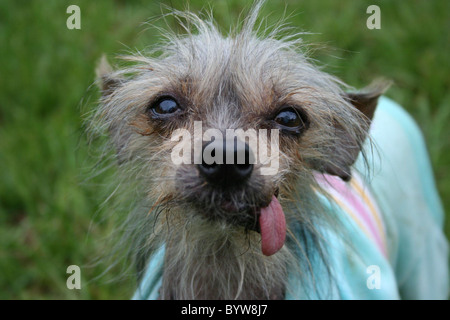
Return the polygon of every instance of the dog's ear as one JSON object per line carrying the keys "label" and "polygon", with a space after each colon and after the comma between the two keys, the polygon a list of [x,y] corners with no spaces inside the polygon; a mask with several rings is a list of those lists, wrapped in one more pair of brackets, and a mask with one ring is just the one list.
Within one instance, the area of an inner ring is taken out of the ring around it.
{"label": "dog's ear", "polygon": [[[108,62],[104,54],[100,60],[96,69],[97,84],[101,92],[102,98],[103,99],[107,100],[110,95],[121,86],[124,85],[125,79],[114,74],[114,71]],[[127,144],[130,137],[130,131],[128,130],[128,126],[123,125],[122,120],[117,120],[109,122],[108,133],[111,138],[115,148],[117,160],[119,164],[126,162],[127,158],[125,154],[125,147]]]}
{"label": "dog's ear", "polygon": [[100,60],[96,68],[97,84],[101,91],[102,96],[104,97],[109,95],[119,86],[122,81],[122,79],[117,78],[113,76],[113,69],[108,62],[106,57],[107,56],[103,55]]}
{"label": "dog's ear", "polygon": [[359,155],[369,130],[370,124],[375,112],[379,97],[385,92],[390,85],[390,82],[378,81],[357,92],[346,93],[345,99],[364,115],[361,119],[360,129],[356,133],[351,133],[342,125],[335,121],[334,126],[336,140],[333,141],[333,146],[329,147],[328,153],[331,158],[326,161],[319,161],[318,166],[319,171],[338,176],[345,181],[351,180],[351,167],[355,162]]}
{"label": "dog's ear", "polygon": [[361,112],[371,121],[373,118],[378,101],[378,98],[388,89],[391,84],[391,81],[381,80],[377,80],[368,86],[356,92],[352,92],[346,93],[345,99],[350,102],[353,106]]}

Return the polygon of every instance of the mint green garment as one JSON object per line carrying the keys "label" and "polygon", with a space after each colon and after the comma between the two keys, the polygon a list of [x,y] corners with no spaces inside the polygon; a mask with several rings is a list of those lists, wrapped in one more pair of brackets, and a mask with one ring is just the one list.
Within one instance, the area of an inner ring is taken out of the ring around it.
{"label": "mint green garment", "polygon": [[[446,299],[448,295],[448,243],[442,230],[443,226],[444,212],[437,192],[429,159],[423,138],[417,125],[412,119],[399,105],[385,97],[381,97],[371,127],[371,137],[375,145],[375,150],[367,152],[370,171],[366,182],[382,213],[386,230],[388,257],[384,255],[374,243],[343,210],[334,205],[327,203],[341,220],[348,238],[344,240],[341,232],[329,229],[322,229],[328,253],[327,261],[332,282],[321,259],[313,260],[313,274],[308,283],[302,282],[296,273],[290,271],[285,299]],[[161,286],[164,255],[164,246],[152,256],[133,299],[157,299],[159,287]],[[354,168],[362,173],[366,172],[363,159],[359,158]],[[323,201],[328,202],[324,196]]]}

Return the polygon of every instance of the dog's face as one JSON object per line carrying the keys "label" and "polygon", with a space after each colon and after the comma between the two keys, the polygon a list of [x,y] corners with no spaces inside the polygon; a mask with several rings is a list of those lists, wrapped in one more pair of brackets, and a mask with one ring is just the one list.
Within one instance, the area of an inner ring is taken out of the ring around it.
{"label": "dog's face", "polygon": [[[367,133],[368,119],[359,109],[371,116],[381,89],[349,96],[341,89],[342,83],[313,66],[291,43],[271,38],[259,40],[251,30],[244,30],[234,37],[224,38],[211,26],[201,21],[196,21],[199,34],[175,38],[162,50],[163,54],[156,58],[138,56],[131,59],[137,62],[136,66],[113,72],[103,66],[100,75],[103,96],[100,112],[103,124],[108,128],[120,162],[132,168],[133,179],[141,180],[148,196],[156,206],[165,206],[168,217],[172,213],[176,219],[191,219],[195,217],[209,221],[218,228],[235,228],[261,232],[262,223],[281,225],[285,213],[289,220],[288,202],[299,202],[297,189],[314,188],[313,171],[337,175],[346,180],[350,178],[350,167],[356,159]],[[226,134],[232,130],[245,134],[235,139]],[[174,156],[181,154],[184,161],[174,161]],[[275,233],[287,232],[280,226],[275,228]],[[214,161],[205,161],[205,154],[212,156]],[[261,214],[271,215],[261,223]],[[274,253],[280,248],[274,248],[267,253]],[[243,161],[236,161],[241,154]],[[267,157],[260,153],[265,150]],[[226,162],[233,158],[234,163]]]}

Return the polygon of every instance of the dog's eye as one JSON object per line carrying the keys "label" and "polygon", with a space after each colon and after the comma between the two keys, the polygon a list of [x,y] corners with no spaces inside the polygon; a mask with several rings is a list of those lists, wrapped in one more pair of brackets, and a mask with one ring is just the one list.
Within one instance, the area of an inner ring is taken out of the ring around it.
{"label": "dog's eye", "polygon": [[149,109],[154,115],[159,116],[163,116],[172,114],[180,110],[180,107],[178,103],[174,98],[170,97],[162,97],[160,98],[150,105]]}
{"label": "dog's eye", "polygon": [[274,121],[280,125],[282,129],[296,133],[300,133],[302,129],[306,128],[308,124],[308,120],[305,113],[292,107],[288,107],[283,109],[274,117]]}

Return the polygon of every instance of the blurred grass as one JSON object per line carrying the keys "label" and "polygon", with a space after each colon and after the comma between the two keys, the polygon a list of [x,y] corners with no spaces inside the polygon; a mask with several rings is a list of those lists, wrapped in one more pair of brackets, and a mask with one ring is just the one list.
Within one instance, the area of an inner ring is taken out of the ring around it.
{"label": "blurred grass", "polygon": [[[102,240],[111,232],[112,224],[96,214],[103,199],[100,190],[108,172],[85,183],[87,169],[94,166],[96,159],[90,155],[82,121],[82,110],[91,108],[98,96],[96,89],[89,89],[95,79],[94,66],[103,52],[111,56],[135,47],[142,49],[158,40],[156,32],[141,25],[147,18],[161,15],[160,3],[154,1],[19,1],[4,0],[0,4],[0,299],[125,299],[130,297],[134,283],[130,281],[107,283],[114,276],[115,268],[99,280],[95,279],[107,266],[102,263],[91,268],[83,268],[105,250]],[[386,95],[403,105],[417,120],[426,137],[439,189],[445,208],[450,208],[450,95],[449,31],[450,27],[450,4],[447,0],[421,1],[315,1],[273,0],[265,5],[262,15],[274,22],[281,17],[285,8],[292,26],[314,33],[305,37],[306,42],[321,43],[313,55],[326,66],[325,70],[338,76],[351,85],[360,88],[381,75],[396,82]],[[224,31],[236,20],[241,11],[250,5],[250,1],[224,0],[214,2],[215,16]],[[66,285],[66,269],[71,263],[82,267],[82,290],[67,290]],[[365,9],[372,4],[381,6],[382,30],[367,30]],[[81,7],[81,30],[67,30],[66,25],[66,7],[75,3]],[[190,0],[190,10],[197,11],[206,5],[201,0]],[[162,1],[167,6],[184,9],[184,1]],[[446,220],[446,234],[450,234],[450,219]]]}

